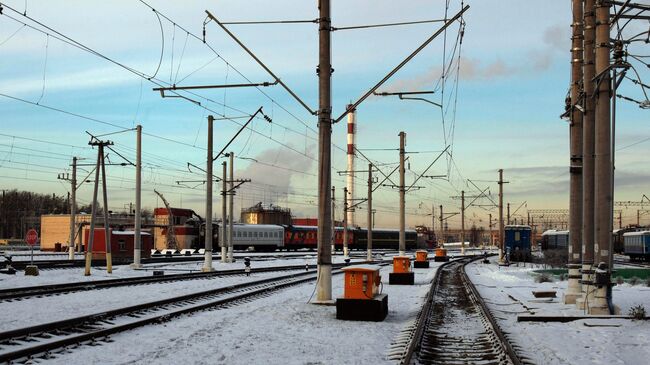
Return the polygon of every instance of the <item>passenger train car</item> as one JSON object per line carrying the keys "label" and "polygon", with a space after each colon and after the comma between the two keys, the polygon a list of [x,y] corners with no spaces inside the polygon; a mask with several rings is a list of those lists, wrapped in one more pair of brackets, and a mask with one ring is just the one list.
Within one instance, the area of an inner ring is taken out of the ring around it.
{"label": "passenger train car", "polygon": [[646,231],[628,232],[623,234],[624,246],[625,254],[629,256],[631,261],[650,261],[650,231]]}
{"label": "passenger train car", "polygon": [[[289,250],[306,249],[317,249],[317,226],[292,225],[288,226],[277,225],[233,224],[233,245],[235,249],[245,249],[252,247],[257,251]],[[398,249],[399,243],[399,231],[392,229],[373,229],[373,249]],[[368,232],[366,228],[349,228],[347,236],[349,250],[356,249],[365,250],[367,246],[367,236]],[[413,230],[405,230],[406,249],[415,249],[417,245],[417,232]],[[343,247],[343,227],[336,227],[334,232],[335,248],[340,251]],[[220,223],[213,223],[213,247],[217,247],[221,233]],[[203,248],[205,228],[203,224],[200,231],[201,236],[194,248]]]}
{"label": "passenger train car", "polygon": [[531,234],[532,230],[530,226],[526,225],[506,225],[504,228],[504,245],[506,253],[512,261],[529,261],[531,258]]}
{"label": "passenger train car", "polygon": [[560,231],[556,230],[548,230],[542,233],[542,241],[541,248],[543,251],[548,250],[553,250],[560,249],[567,250],[569,242],[569,230],[563,230]]}

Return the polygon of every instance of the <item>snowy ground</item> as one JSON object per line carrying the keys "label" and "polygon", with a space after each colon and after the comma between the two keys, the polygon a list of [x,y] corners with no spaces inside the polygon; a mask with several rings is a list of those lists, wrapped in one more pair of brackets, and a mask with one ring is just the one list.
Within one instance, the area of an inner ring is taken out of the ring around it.
{"label": "snowy ground", "polygon": [[[307,304],[314,291],[314,282],[285,289],[273,295],[230,308],[202,312],[175,319],[165,324],[148,326],[113,336],[111,342],[96,346],[83,346],[46,362],[57,364],[86,363],[123,364],[129,363],[154,364],[185,363],[224,364],[362,364],[375,363],[390,364],[387,354],[394,339],[412,321],[419,310],[439,263],[431,262],[432,269],[415,269],[415,286],[388,286],[388,274],[392,270],[389,265],[381,270],[384,293],[388,293],[389,315],[383,322],[353,322],[336,320],[336,307]],[[91,308],[96,311],[102,308],[118,307],[172,295],[224,285],[236,281],[244,281],[247,277],[233,277],[214,280],[197,280],[185,282],[110,289],[61,295],[48,298],[35,298],[20,302],[0,303],[0,312],[5,314],[0,321],[0,326],[4,330],[47,320],[61,319],[52,316],[70,314],[70,307],[82,309]],[[343,296],[343,275],[334,275],[333,280],[333,297]],[[295,260],[277,260],[276,265],[295,264]],[[263,274],[255,274],[251,279],[263,278]],[[75,268],[78,280],[81,270]],[[53,275],[64,271],[52,270]],[[217,270],[222,264],[215,262]]]}
{"label": "snowy ground", "polygon": [[[650,356],[650,327],[647,321],[635,321],[623,319],[589,319],[563,323],[517,322],[516,317],[520,314],[553,315],[567,316],[584,314],[573,305],[563,305],[562,297],[567,285],[567,281],[558,281],[551,283],[536,283],[530,273],[536,268],[526,267],[499,267],[493,263],[488,265],[477,262],[467,266],[468,275],[488,304],[503,330],[509,334],[509,338],[523,349],[520,354],[538,364],[645,364]],[[642,304],[650,312],[650,289],[644,285],[632,286],[625,284],[613,288],[614,303],[621,308],[621,313],[626,314],[631,306]],[[537,299],[532,296],[532,290],[557,290],[557,298],[550,301]]]}

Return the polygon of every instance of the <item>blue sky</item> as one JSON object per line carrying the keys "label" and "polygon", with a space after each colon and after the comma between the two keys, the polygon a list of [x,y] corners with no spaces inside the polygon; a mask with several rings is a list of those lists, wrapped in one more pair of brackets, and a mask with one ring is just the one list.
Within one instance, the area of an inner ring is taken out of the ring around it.
{"label": "blue sky", "polygon": [[[96,119],[91,121],[0,96],[0,188],[16,188],[65,195],[70,186],[56,180],[57,173],[68,171],[72,155],[93,159],[95,151],[89,148],[87,131],[98,135],[144,125],[144,207],[159,205],[153,189],[162,190],[172,203],[203,212],[204,190],[195,184],[177,185],[176,180],[201,180],[203,176],[187,171],[186,162],[205,163],[206,117],[210,112],[236,118],[244,117],[262,106],[273,119],[272,125],[258,119],[230,148],[241,158],[236,161],[237,176],[253,180],[237,194],[235,210],[261,201],[291,207],[297,216],[314,216],[316,197],[316,120],[279,87],[256,89],[208,90],[199,93],[214,102],[202,102],[211,112],[181,99],[162,99],[150,82],[102,59],[0,16],[0,93]],[[569,82],[570,9],[568,0],[531,4],[527,1],[466,1],[471,7],[466,15],[457,94],[453,93],[455,72],[445,87],[445,131],[454,125],[453,146],[454,165],[444,158],[431,169],[433,175],[450,173],[449,181],[421,181],[423,188],[407,196],[408,224],[429,223],[430,204],[444,204],[447,211],[457,211],[458,201],[450,199],[464,189],[470,194],[477,192],[465,179],[472,179],[495,195],[497,170],[502,167],[508,180],[505,199],[517,207],[525,201],[528,209],[568,207],[568,124],[560,119]],[[159,66],[156,77],[165,82],[192,85],[246,82],[239,72],[255,83],[272,79],[213,23],[207,25],[207,42],[221,57],[165,19],[161,19],[165,44],[162,48],[160,24],[151,9],[136,1],[20,1],[2,1],[27,15],[128,66],[151,76]],[[340,115],[346,104],[360,96],[440,26],[436,24],[335,32],[332,37],[334,114]],[[407,148],[411,153],[408,181],[424,169],[445,145],[440,109],[425,103],[373,97],[359,107],[357,144],[360,149],[396,149],[400,130],[407,132]],[[229,28],[312,107],[317,107],[317,27],[313,24],[234,26]],[[445,1],[333,1],[333,25],[338,26],[444,18]],[[443,54],[449,60],[459,27],[454,23],[445,37],[439,37],[381,89],[386,90],[432,90],[441,73]],[[209,10],[222,20],[313,19],[318,16],[314,1],[232,1],[210,4]],[[616,200],[638,200],[648,186],[650,142],[644,142],[618,151]],[[618,112],[617,146],[625,147],[650,136],[647,112],[621,100]],[[200,36],[205,15],[205,2],[152,1],[148,3],[191,32]],[[134,200],[132,167],[109,167],[109,194],[111,210],[119,210]],[[376,194],[377,225],[395,227],[397,191],[382,187]],[[334,126],[333,170],[345,169],[345,124]],[[115,149],[126,157],[134,159],[135,133],[129,131],[107,137],[115,142]],[[224,145],[239,127],[231,120],[220,120],[215,124],[215,150]],[[374,162],[397,163],[397,151],[364,151]],[[486,209],[470,207],[467,217],[477,225],[485,225]],[[620,92],[641,99],[638,87],[624,83]],[[88,203],[92,194],[90,185],[80,188],[79,200]],[[460,1],[450,1],[449,16],[459,10]],[[334,173],[333,185],[341,189],[345,179]],[[361,174],[357,190],[362,197],[366,176]],[[5,9],[4,13],[34,26],[23,17]],[[357,220],[364,225],[365,213],[362,209]],[[636,211],[628,210],[624,218],[636,217]],[[215,199],[215,212],[220,212],[220,200]],[[220,159],[214,170],[221,173]],[[367,166],[360,158],[356,166]],[[432,97],[439,101],[440,90]]]}

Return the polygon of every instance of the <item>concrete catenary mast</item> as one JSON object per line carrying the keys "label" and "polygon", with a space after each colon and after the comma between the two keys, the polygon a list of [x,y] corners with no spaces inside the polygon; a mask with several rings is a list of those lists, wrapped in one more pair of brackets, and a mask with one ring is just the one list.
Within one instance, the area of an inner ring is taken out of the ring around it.
{"label": "concrete catenary mast", "polygon": [[570,241],[568,247],[568,287],[564,297],[565,304],[574,304],[581,292],[580,275],[581,260],[582,222],[582,155],[583,143],[582,139],[583,115],[579,107],[582,81],[583,47],[583,0],[572,0],[572,7],[573,19],[572,23],[571,68],[571,83],[569,108],[570,118],[570,194],[569,221]]}
{"label": "concrete catenary mast", "polygon": [[318,194],[318,229],[317,233],[318,251],[317,263],[318,267],[318,278],[316,288],[316,302],[328,302],[332,301],[331,271],[332,267],[331,238],[331,195],[331,136],[332,128],[331,77],[332,72],[331,61],[331,27],[330,0],[320,0],[318,4],[319,10],[319,63],[318,67],[319,87],[319,100],[318,117],[319,139]]}
{"label": "concrete catenary mast", "polygon": [[[354,199],[355,157],[355,145],[356,123],[356,109],[351,109],[353,105],[348,105],[347,107],[350,112],[348,113],[347,136],[347,185],[347,195],[345,195],[345,200],[347,203],[348,207],[352,207]],[[348,226],[355,227],[355,209],[351,208],[346,212]]]}

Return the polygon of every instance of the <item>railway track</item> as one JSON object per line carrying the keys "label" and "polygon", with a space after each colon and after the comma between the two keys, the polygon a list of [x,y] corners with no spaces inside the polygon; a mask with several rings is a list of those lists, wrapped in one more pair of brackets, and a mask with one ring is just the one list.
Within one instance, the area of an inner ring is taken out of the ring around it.
{"label": "railway track", "polygon": [[[4,289],[0,289],[0,301],[4,301],[21,300],[32,297],[39,297],[66,294],[73,292],[85,291],[127,286],[154,284],[177,281],[207,279],[228,276],[241,275],[245,275],[245,269],[234,269],[230,270],[223,270],[208,272],[202,272],[175,274],[158,276],[134,277],[103,280],[44,285],[16,288]],[[316,265],[291,265],[289,266],[280,266],[256,268],[251,269],[251,273],[277,272],[281,271],[302,270],[306,272],[315,272]],[[344,266],[344,264],[334,264],[333,268],[339,268]],[[368,263],[366,261],[354,264],[361,264]]]}
{"label": "railway track", "polygon": [[404,349],[397,360],[403,364],[520,364],[518,357],[502,333],[476,290],[464,271],[465,265],[474,259],[468,258],[449,262],[439,268],[426,301],[414,324],[407,333]]}
{"label": "railway track", "polygon": [[[71,347],[83,345],[95,345],[114,334],[150,324],[160,323],[179,316],[198,311],[228,307],[240,302],[246,302],[256,298],[270,295],[276,291],[316,279],[316,274],[311,271],[233,285],[127,307],[29,327],[17,329],[0,333],[0,363],[11,362],[28,362],[34,359],[47,359],[57,355],[54,351],[66,351]],[[334,270],[334,274],[340,273],[340,270]]]}
{"label": "railway track", "polygon": [[[158,255],[142,259],[142,264],[154,264],[158,263],[163,264],[193,262],[199,262],[204,260],[204,255],[176,255],[170,256],[162,255]],[[85,260],[82,258],[71,260],[66,259],[50,260],[35,260],[33,263],[41,269],[59,269],[81,267],[85,266]],[[287,259],[302,259],[310,255],[316,255],[316,252],[304,252],[300,253],[277,253],[273,254],[248,256],[242,253],[235,256],[236,260],[245,257],[250,257],[251,261],[265,260],[278,258]],[[13,261],[11,264],[14,269],[19,270],[24,270],[25,266],[30,265],[30,260],[26,260]],[[113,265],[130,264],[133,260],[122,260],[118,258],[113,258]],[[93,266],[106,266],[105,260],[99,260],[95,259],[91,262]],[[351,254],[350,257],[365,257],[365,253],[361,254]],[[218,255],[213,257],[214,260],[219,260],[220,256]],[[0,263],[0,268],[5,266],[7,263]]]}

